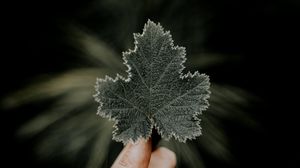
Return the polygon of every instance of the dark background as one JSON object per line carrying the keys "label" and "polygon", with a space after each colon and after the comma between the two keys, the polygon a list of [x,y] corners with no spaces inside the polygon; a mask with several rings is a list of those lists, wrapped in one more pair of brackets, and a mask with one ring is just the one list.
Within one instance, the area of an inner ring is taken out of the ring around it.
{"label": "dark background", "polygon": [[[295,80],[299,77],[297,70],[299,53],[299,20],[300,2],[295,0],[246,0],[242,1],[234,0],[206,0],[198,1],[194,0],[180,1],[132,1],[131,5],[124,5],[123,1],[116,6],[112,5],[104,5],[92,0],[83,1],[55,0],[36,1],[31,0],[27,1],[12,1],[4,12],[5,22],[2,26],[7,30],[3,31],[4,37],[4,49],[1,55],[1,96],[5,96],[27,85],[36,77],[46,74],[55,74],[71,67],[80,67],[84,64],[78,57],[74,57],[74,49],[66,43],[66,27],[71,24],[82,25],[99,34],[102,39],[119,52],[126,50],[117,37],[124,34],[114,27],[123,24],[130,25],[132,20],[140,26],[130,32],[139,32],[148,18],[156,22],[161,22],[166,28],[171,30],[176,43],[187,47],[188,54],[195,52],[212,52],[227,55],[238,55],[240,59],[235,62],[222,65],[206,70],[212,81],[237,86],[244,89],[258,97],[260,101],[251,108],[251,116],[262,125],[261,129],[244,132],[242,128],[236,128],[228,124],[229,135],[236,162],[233,166],[240,167],[298,167],[300,159],[298,116],[299,108],[295,108],[298,102]],[[26,106],[21,111],[33,111],[32,113],[20,114],[20,109],[4,111],[1,117],[1,130],[2,134],[1,141],[2,164],[7,163],[11,165],[6,167],[33,167],[37,165],[30,146],[24,146],[15,139],[14,132],[20,125],[33,116],[44,104],[32,106]],[[207,157],[208,167],[223,166]],[[204,34],[191,34],[190,30],[200,28]],[[189,37],[199,37],[197,44],[190,44]],[[127,34],[128,39],[132,41],[132,34]],[[59,167],[55,163],[51,163],[53,167]],[[199,17],[201,26],[197,26]]]}

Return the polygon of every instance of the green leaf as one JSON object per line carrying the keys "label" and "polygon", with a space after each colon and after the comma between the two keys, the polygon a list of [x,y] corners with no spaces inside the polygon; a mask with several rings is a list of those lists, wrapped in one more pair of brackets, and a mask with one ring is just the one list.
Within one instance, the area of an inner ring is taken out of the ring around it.
{"label": "green leaf", "polygon": [[128,67],[128,77],[124,78],[118,74],[114,79],[107,76],[103,79],[97,79],[96,86],[97,93],[94,96],[96,101],[100,103],[97,114],[115,121],[113,136],[114,140],[126,143],[130,141],[135,142],[141,138],[148,139],[151,135],[154,126],[163,138],[167,140],[172,137],[184,143],[187,139],[193,139],[201,134],[200,120],[197,116],[204,110],[208,108],[208,99],[210,94],[209,87],[210,85],[208,76],[197,72],[193,73],[181,74],[184,68],[183,64],[186,60],[185,55],[185,47],[174,46],[172,38],[169,31],[164,31],[161,25],[148,20],[144,27],[143,34],[134,34],[135,44],[135,49],[123,53],[124,64]]}

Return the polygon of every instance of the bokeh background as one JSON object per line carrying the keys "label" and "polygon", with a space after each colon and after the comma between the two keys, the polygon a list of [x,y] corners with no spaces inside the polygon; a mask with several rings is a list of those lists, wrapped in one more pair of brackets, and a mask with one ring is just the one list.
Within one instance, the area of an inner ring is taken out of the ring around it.
{"label": "bokeh background", "polygon": [[300,1],[292,0],[156,0],[85,0],[78,1],[64,0],[47,0],[41,1],[30,0],[26,1],[11,1],[4,12],[3,35],[4,50],[1,55],[1,158],[3,167],[76,167],[80,168],[109,167],[122,148],[122,144],[111,141],[112,123],[95,115],[97,106],[92,97],[96,78],[107,74],[113,76],[117,72],[123,74],[126,67],[122,65],[121,53],[133,47],[133,33],[142,31],[145,22],[149,19],[162,24],[165,29],[170,31],[176,44],[187,48],[187,70],[198,70],[211,76],[212,86],[211,107],[204,113],[202,123],[204,135],[193,141],[183,144],[172,141],[168,142],[162,141],[158,144],[167,146],[176,152],[178,159],[178,167],[242,167],[246,168],[259,167],[283,167],[290,168],[299,167],[300,158],[298,116],[297,84],[293,81],[299,77],[296,70],[299,54],[299,39]]}

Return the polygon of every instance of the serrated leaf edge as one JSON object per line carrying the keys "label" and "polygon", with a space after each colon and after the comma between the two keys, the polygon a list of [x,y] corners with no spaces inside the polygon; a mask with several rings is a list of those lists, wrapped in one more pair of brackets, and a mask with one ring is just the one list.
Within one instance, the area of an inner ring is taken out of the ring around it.
{"label": "serrated leaf edge", "polygon": [[115,122],[113,126],[115,129],[113,132],[113,139],[118,142],[122,142],[124,144],[131,143],[135,143],[141,140],[147,141],[151,136],[153,128],[156,128],[158,132],[162,137],[163,139],[168,140],[173,136],[177,140],[181,142],[185,143],[187,139],[191,140],[203,134],[202,133],[202,128],[200,125],[201,119],[198,118],[197,115],[201,114],[203,110],[206,110],[209,106],[208,97],[209,99],[211,91],[207,90],[208,93],[203,99],[207,105],[202,109],[200,109],[193,114],[193,118],[196,120],[196,124],[199,128],[199,131],[189,136],[187,136],[181,139],[180,136],[173,132],[166,137],[163,131],[158,127],[156,123],[154,123],[153,119],[150,119],[151,123],[151,130],[146,137],[139,136],[135,142],[132,138],[126,140],[116,137],[116,133],[118,129],[117,125],[119,121],[115,118],[110,117],[112,116],[101,112],[102,102],[98,97],[100,93],[99,88],[99,83],[104,82],[110,81],[115,82],[119,80],[122,80],[126,82],[130,82],[132,76],[131,72],[131,67],[128,63],[127,56],[133,54],[131,53],[136,53],[138,46],[138,42],[137,38],[143,37],[146,31],[147,31],[147,27],[153,24],[158,27],[163,33],[163,35],[167,35],[171,46],[171,50],[180,50],[184,52],[181,55],[182,61],[180,64],[181,68],[178,71],[180,79],[189,78],[187,77],[193,78],[196,76],[200,77],[201,76],[205,76],[208,83],[208,87],[210,86],[209,77],[205,74],[200,74],[197,70],[192,74],[189,70],[186,74],[182,74],[182,71],[186,68],[183,64],[187,61],[185,47],[177,46],[179,45],[174,46],[174,42],[170,33],[170,31],[164,31],[164,29],[159,22],[156,24],[149,19],[148,19],[147,23],[145,23],[142,34],[138,33],[133,33],[134,39],[134,50],[130,49],[127,51],[122,52],[123,57],[121,58],[124,60],[123,64],[127,67],[126,71],[128,75],[127,79],[117,73],[115,79],[112,78],[106,75],[104,79],[100,78],[97,78],[95,88],[96,92],[93,96],[96,102],[100,103],[99,107],[98,105],[97,115]]}

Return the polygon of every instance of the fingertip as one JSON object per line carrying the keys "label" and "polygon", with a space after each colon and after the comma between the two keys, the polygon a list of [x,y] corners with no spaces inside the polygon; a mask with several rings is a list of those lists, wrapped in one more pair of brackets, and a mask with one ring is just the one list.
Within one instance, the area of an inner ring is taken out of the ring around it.
{"label": "fingertip", "polygon": [[150,160],[152,148],[151,143],[151,139],[147,140],[147,141],[142,139],[135,143],[133,143],[129,142],[124,148],[114,163],[112,167],[113,168],[129,168],[127,167],[134,168],[147,168]]}
{"label": "fingertip", "polygon": [[148,168],[158,168],[156,167],[165,168],[174,168],[176,165],[176,157],[175,153],[167,148],[163,147],[161,147],[157,149],[152,153],[150,161],[149,166]]}

